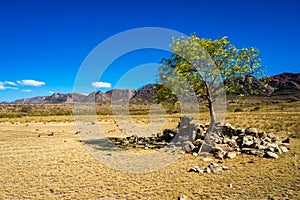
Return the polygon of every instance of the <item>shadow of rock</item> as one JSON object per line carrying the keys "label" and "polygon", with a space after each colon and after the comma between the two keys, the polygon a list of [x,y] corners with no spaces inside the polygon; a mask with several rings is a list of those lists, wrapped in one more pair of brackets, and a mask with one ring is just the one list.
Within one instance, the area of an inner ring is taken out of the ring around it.
{"label": "shadow of rock", "polygon": [[112,142],[107,138],[103,138],[101,139],[94,139],[86,140],[82,140],[83,143],[94,150],[111,151],[118,151],[122,150],[122,149],[118,147]]}

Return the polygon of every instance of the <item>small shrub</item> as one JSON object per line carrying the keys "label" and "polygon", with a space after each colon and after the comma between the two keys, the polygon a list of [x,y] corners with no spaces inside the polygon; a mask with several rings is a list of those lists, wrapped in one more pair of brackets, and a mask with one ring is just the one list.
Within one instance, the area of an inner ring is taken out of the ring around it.
{"label": "small shrub", "polygon": [[20,112],[27,113],[31,112],[32,111],[32,107],[30,106],[22,106],[22,109],[21,107]]}
{"label": "small shrub", "polygon": [[256,111],[260,110],[261,107],[258,105],[257,105],[250,111]]}
{"label": "small shrub", "polygon": [[243,112],[243,109],[241,108],[236,108],[235,107],[234,112]]}

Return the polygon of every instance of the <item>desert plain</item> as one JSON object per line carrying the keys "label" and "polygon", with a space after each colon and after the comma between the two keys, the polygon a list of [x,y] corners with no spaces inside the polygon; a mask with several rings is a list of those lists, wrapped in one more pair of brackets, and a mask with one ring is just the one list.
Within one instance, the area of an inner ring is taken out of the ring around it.
{"label": "desert plain", "polygon": [[[0,199],[175,199],[184,194],[190,199],[300,199],[300,101],[294,102],[276,102],[271,104],[255,105],[244,105],[239,111],[229,106],[225,121],[238,128],[255,127],[261,131],[272,132],[281,140],[290,138],[289,152],[280,154],[278,159],[256,157],[252,155],[240,154],[236,158],[220,160],[213,158],[213,162],[228,166],[229,169],[220,174],[204,173],[192,173],[187,171],[194,166],[204,168],[210,163],[190,154],[184,154],[166,166],[157,170],[141,173],[125,172],[111,168],[100,162],[91,154],[82,142],[72,115],[25,115],[21,116],[1,115],[0,123]],[[113,115],[105,114],[98,114],[97,119],[100,129],[109,137],[124,137],[131,134],[125,130],[119,130]],[[166,115],[165,128],[176,128],[179,121],[180,113]],[[134,123],[147,125],[150,116],[142,112],[133,114],[131,119]],[[200,123],[208,123],[208,112],[204,110],[200,115]],[[6,105],[1,107],[3,113],[12,108]],[[51,105],[56,108],[62,105]],[[18,110],[17,106],[12,107]],[[145,151],[141,153],[149,153]]]}

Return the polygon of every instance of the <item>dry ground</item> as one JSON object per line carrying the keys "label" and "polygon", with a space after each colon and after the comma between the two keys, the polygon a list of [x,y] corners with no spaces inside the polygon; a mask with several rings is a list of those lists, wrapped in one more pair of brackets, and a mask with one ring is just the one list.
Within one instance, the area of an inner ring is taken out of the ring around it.
{"label": "dry ground", "polygon": [[[248,155],[241,155],[231,160],[224,160],[222,164],[229,166],[229,170],[219,175],[209,174],[198,174],[186,172],[195,165],[205,168],[209,163],[202,161],[198,158],[188,154],[181,156],[178,160],[159,170],[146,173],[125,173],[107,167],[95,159],[86,149],[76,132],[72,116],[27,117],[8,119],[4,118],[0,119],[0,199],[175,199],[182,194],[186,195],[191,199],[300,199],[300,108],[299,103],[287,104],[265,106],[256,111],[250,111],[254,108],[247,108],[242,112],[228,112],[226,121],[237,127],[254,126],[266,132],[273,132],[281,138],[291,137],[291,151],[281,155],[279,159],[272,159],[260,158]],[[110,136],[125,136],[125,134],[118,131],[113,118],[109,116],[99,116],[100,127]],[[166,126],[172,128],[176,126],[179,115],[169,115]],[[141,123],[147,123],[149,116],[134,116],[135,121]],[[204,124],[208,120],[207,112],[199,117]],[[227,185],[233,184],[232,189]]]}

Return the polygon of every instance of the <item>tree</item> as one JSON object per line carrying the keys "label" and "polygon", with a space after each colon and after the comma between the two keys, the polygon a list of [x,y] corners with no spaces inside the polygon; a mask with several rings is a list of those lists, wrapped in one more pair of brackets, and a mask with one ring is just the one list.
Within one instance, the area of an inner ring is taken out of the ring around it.
{"label": "tree", "polygon": [[[215,109],[218,104],[217,100],[224,96],[226,92],[233,93],[246,86],[251,88],[253,78],[263,75],[263,71],[261,67],[261,60],[259,56],[260,52],[254,47],[237,49],[226,37],[220,37],[215,40],[200,38],[194,34],[187,38],[181,37],[172,40],[171,49],[173,53],[169,58],[162,59],[162,64],[159,69],[159,81],[163,86],[156,91],[156,99],[160,102],[170,99],[174,99],[174,95],[180,95],[183,100],[183,93],[187,98],[191,92],[187,88],[182,86],[186,81],[198,98],[204,98],[207,102],[210,114],[210,129],[212,129],[217,121]],[[254,87],[252,91],[256,92]],[[237,77],[240,81],[236,81]]]}

